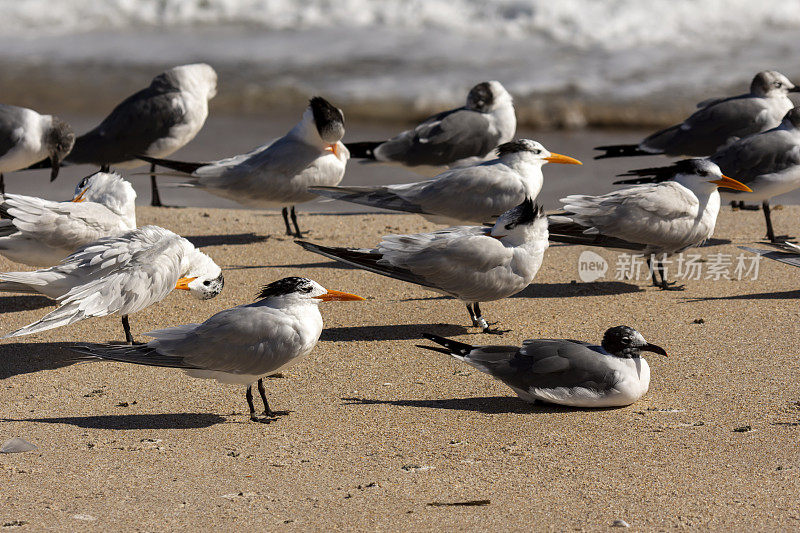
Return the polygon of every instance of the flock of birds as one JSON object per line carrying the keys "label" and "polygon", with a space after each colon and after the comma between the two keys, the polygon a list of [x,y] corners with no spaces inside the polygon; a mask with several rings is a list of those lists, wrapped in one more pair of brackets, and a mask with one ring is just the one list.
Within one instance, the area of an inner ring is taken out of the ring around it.
{"label": "flock of birds", "polygon": [[[787,93],[800,90],[778,71],[758,72],[747,94],[702,102],[686,121],[651,135],[636,145],[603,146],[599,158],[647,155],[692,156],[661,167],[630,171],[621,188],[600,196],[572,195],[562,199],[562,212],[548,215],[534,202],[542,186],[545,163],[582,164],[578,160],[551,152],[531,139],[515,139],[516,120],[512,97],[498,81],[481,82],[470,90],[464,106],[437,114],[388,140],[344,144],[344,114],[323,97],[313,97],[297,125],[282,138],[242,154],[209,163],[165,159],[195,137],[208,115],[208,102],[216,93],[216,72],[206,64],[176,66],[154,78],[150,86],[125,99],[96,128],[77,138],[64,121],[23,108],[0,104],[0,187],[3,173],[32,168],[52,167],[51,180],[63,164],[91,164],[101,168],[80,182],[71,201],[57,202],[4,192],[0,198],[0,253],[13,261],[42,268],[34,271],[0,273],[0,291],[42,294],[57,301],[57,309],[5,337],[31,334],[108,314],[120,314],[127,344],[80,344],[73,348],[85,358],[180,368],[192,376],[245,385],[251,420],[263,422],[273,420],[262,379],[298,362],[312,351],[324,326],[317,306],[322,302],[363,300],[360,296],[326,289],[305,277],[289,277],[265,285],[255,302],[225,310],[198,324],[188,324],[148,333],[152,341],[135,343],[127,316],[163,300],[175,288],[201,299],[215,298],[224,288],[222,269],[211,258],[175,233],[157,226],[136,227],[133,186],[112,169],[150,164],[153,205],[160,205],[156,175],[181,176],[182,186],[199,188],[244,205],[265,208],[281,207],[287,234],[302,238],[294,206],[321,196],[368,206],[416,214],[451,227],[427,233],[385,236],[373,249],[334,247],[296,240],[306,250],[384,276],[413,283],[464,302],[473,325],[490,334],[502,334],[485,319],[479,304],[509,297],[532,283],[551,241],[635,251],[650,256],[653,284],[665,290],[680,289],[668,280],[662,262],[668,256],[699,245],[712,236],[721,203],[719,188],[740,208],[747,199],[762,201],[769,241],[779,250],[745,249],[800,267],[800,248],[773,233],[768,199],[800,186],[800,107],[794,108]],[[449,354],[506,383],[523,399],[584,407],[629,405],[648,391],[650,372],[641,352],[667,353],[628,326],[609,328],[599,345],[572,340],[542,339],[524,341],[523,346],[474,346],[426,333],[436,346],[420,346]],[[431,179],[387,186],[339,186],[350,157],[372,163],[399,164]],[[256,416],[252,387],[257,384],[265,412]]]}

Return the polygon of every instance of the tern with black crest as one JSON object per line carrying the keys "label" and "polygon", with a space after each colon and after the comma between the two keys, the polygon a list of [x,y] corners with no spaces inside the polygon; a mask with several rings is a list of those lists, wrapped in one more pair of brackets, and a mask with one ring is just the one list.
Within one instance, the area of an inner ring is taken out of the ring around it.
{"label": "tern with black crest", "polygon": [[[245,206],[264,208],[281,207],[287,235],[301,236],[295,212],[295,204],[306,202],[317,197],[307,189],[313,186],[338,184],[343,177],[350,153],[340,141],[345,132],[343,112],[321,97],[313,97],[300,122],[286,135],[270,144],[261,146],[247,153],[208,163],[183,162],[141,156],[145,160],[170,169],[175,172],[165,174],[192,177],[191,181],[181,185],[201,189],[218,196],[233,200]],[[294,233],[289,226],[289,206],[291,206],[291,217],[294,227]]]}
{"label": "tern with black crest", "polygon": [[598,146],[595,150],[603,150],[605,154],[597,155],[595,159],[649,155],[688,156],[709,156],[719,149],[741,138],[776,127],[793,104],[787,93],[800,91],[798,87],[777,71],[761,71],[754,77],[748,93],[727,98],[714,98],[698,103],[698,110],[681,123],[652,134],[637,145]]}
{"label": "tern with black crest", "polygon": [[548,242],[547,220],[541,208],[528,198],[518,206],[501,215],[493,227],[475,226],[454,227],[430,233],[385,236],[376,248],[368,250],[322,246],[301,241],[295,241],[305,249],[377,274],[416,284],[436,292],[457,298],[465,303],[473,325],[481,328],[484,333],[504,333],[492,327],[483,317],[479,303],[503,299],[519,292],[529,285],[540,268]]}
{"label": "tern with black crest", "polygon": [[514,136],[516,128],[516,119],[512,98],[499,81],[486,81],[478,84],[470,90],[464,106],[433,115],[414,128],[385,141],[348,143],[352,158],[403,165],[425,175],[436,175],[445,167],[458,167],[479,163],[499,145],[510,141]]}
{"label": "tern with black crest", "polygon": [[9,333],[5,338],[31,334],[71,324],[92,317],[100,317],[115,313],[122,316],[122,322],[127,342],[134,343],[127,316],[162,300],[174,289],[186,290],[197,299],[204,300],[216,297],[223,288],[224,280],[220,267],[206,254],[196,249],[189,241],[166,229],[156,226],[145,226],[118,236],[100,239],[68,256],[56,266],[31,272],[16,272],[0,273],[0,292],[40,293],[56,300],[59,307],[37,321]]}
{"label": "tern with black crest", "polygon": [[543,182],[542,166],[549,162],[581,165],[580,160],[550,152],[539,143],[528,138],[501,144],[497,149],[497,159],[477,165],[449,170],[430,180],[412,183],[383,186],[349,187],[314,187],[312,191],[326,197],[373,207],[420,214],[431,221],[450,224],[487,222],[523,202],[526,198],[535,199],[541,190]]}
{"label": "tern with black crest", "polygon": [[[278,415],[270,409],[266,395],[263,378],[288,368],[305,358],[315,347],[323,328],[323,321],[318,307],[321,302],[336,301],[357,301],[365,299],[352,294],[326,289],[310,279],[299,277],[288,277],[266,285],[261,291],[255,303],[239,306],[219,312],[200,324],[187,324],[145,334],[155,339],[144,344],[125,346],[105,344],[91,344],[76,346],[75,350],[92,358],[154,366],[178,368],[190,376],[205,379],[215,379],[219,382],[246,385],[246,395],[251,421],[268,423]],[[264,405],[263,417],[256,416],[252,388],[256,384]]]}
{"label": "tern with black crest", "polygon": [[635,251],[648,256],[654,285],[665,290],[680,289],[667,282],[663,258],[701,244],[712,236],[720,206],[719,186],[750,192],[748,187],[729,177],[723,175],[718,166],[706,159],[686,159],[669,166],[632,171],[628,174],[640,177],[616,182],[637,184],[599,196],[573,195],[561,199],[565,213],[550,216],[550,241]]}
{"label": "tern with black crest", "polygon": [[447,354],[478,369],[509,386],[522,400],[532,403],[538,401],[575,407],[596,408],[625,406],[636,402],[648,391],[650,382],[650,367],[641,352],[647,351],[666,356],[666,351],[661,347],[648,343],[639,332],[628,326],[619,326],[607,329],[600,346],[582,341],[562,339],[540,339],[524,340],[522,346],[474,346],[431,334],[423,334],[426,338],[444,347],[443,348],[420,345],[418,347]]}

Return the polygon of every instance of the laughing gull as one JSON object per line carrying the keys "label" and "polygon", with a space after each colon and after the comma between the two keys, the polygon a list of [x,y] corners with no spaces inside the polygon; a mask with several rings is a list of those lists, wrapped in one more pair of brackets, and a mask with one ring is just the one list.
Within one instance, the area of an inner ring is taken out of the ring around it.
{"label": "laughing gull", "polygon": [[[318,307],[320,302],[335,301],[359,301],[365,299],[355,295],[326,289],[312,280],[299,277],[289,277],[265,285],[255,303],[239,306],[219,312],[201,324],[189,324],[151,332],[146,334],[156,339],[144,344],[125,346],[102,344],[79,345],[73,349],[92,358],[163,367],[179,368],[192,377],[217,380],[222,383],[247,385],[246,394],[251,420],[257,422],[268,422],[278,415],[270,409],[266,396],[263,378],[289,368],[303,359],[314,349],[323,328],[323,321]],[[252,388],[256,381],[264,407],[263,419],[256,416]]]}
{"label": "laughing gull", "polygon": [[286,206],[291,204],[291,216],[297,238],[301,236],[296,217],[294,204],[315,200],[316,195],[308,191],[309,187],[317,185],[336,185],[342,180],[349,155],[349,151],[340,141],[345,133],[343,112],[321,97],[313,97],[300,122],[286,135],[270,144],[261,146],[247,153],[214,162],[202,163],[173,161],[142,156],[144,160],[175,170],[179,176],[189,175],[194,179],[183,186],[200,188],[220,197],[231,199],[243,205],[262,208],[283,207],[282,212],[287,235],[293,234],[289,225],[289,210]]}
{"label": "laughing gull", "polygon": [[698,104],[699,109],[682,123],[654,133],[636,145],[599,146],[594,149],[606,151],[594,159],[662,154],[670,156],[709,156],[718,149],[737,139],[778,126],[785,113],[794,106],[787,94],[800,90],[781,73],[774,71],[761,71],[753,78],[749,93],[727,98],[709,99]]}
{"label": "laughing gull", "polygon": [[347,143],[352,157],[387,163],[394,163],[412,167],[416,171],[428,175],[438,174],[442,167],[456,167],[479,163],[499,145],[512,140],[516,129],[516,117],[511,96],[498,81],[481,82],[470,90],[465,106],[443,112],[426,119],[412,130],[408,130],[387,141]]}
{"label": "laughing gull", "polygon": [[[598,196],[572,195],[560,200],[566,213],[550,216],[550,241],[632,250],[649,256],[653,285],[665,290],[681,289],[667,282],[663,264],[653,256],[675,254],[702,243],[712,236],[720,206],[719,186],[748,191],[748,187],[722,174],[718,166],[705,159],[689,159],[679,161],[670,166],[638,170],[624,175],[636,175],[641,177],[616,183],[645,182]],[[661,276],[661,282],[656,281],[657,271]]]}
{"label": "laughing gull", "polygon": [[[795,107],[787,113],[780,125],[772,129],[740,140],[716,152],[710,159],[720,167],[723,172],[734,175],[753,190],[753,194],[745,195],[748,201],[761,201],[767,228],[767,238],[772,242],[786,240],[787,236],[775,237],[771,219],[769,201],[772,197],[789,192],[800,187],[800,107]],[[727,191],[723,196],[729,200],[740,200],[742,195]]]}
{"label": "laughing gull", "polygon": [[372,250],[327,247],[300,241],[295,241],[306,250],[385,276],[420,285],[433,291],[457,298],[465,303],[474,326],[481,327],[484,333],[504,333],[491,327],[482,315],[478,302],[499,300],[516,294],[530,284],[540,267],[548,242],[547,220],[541,208],[533,204],[532,200],[526,199],[518,206],[501,215],[493,227],[460,226],[429,233],[385,236],[379,245]]}
{"label": "laughing gull", "polygon": [[103,237],[119,235],[136,228],[135,203],[136,194],[131,184],[117,174],[98,172],[83,179],[77,186],[73,200],[66,202],[55,202],[35,197],[9,194],[0,197],[0,253],[13,261],[34,266],[52,266],[80,248]]}
{"label": "laughing gull", "polygon": [[630,405],[640,399],[649,390],[650,372],[648,363],[640,356],[643,350],[666,356],[666,351],[661,347],[648,343],[639,332],[628,326],[617,326],[607,330],[599,346],[587,342],[563,339],[544,339],[524,340],[522,346],[474,346],[427,333],[423,336],[445,348],[420,345],[418,347],[447,354],[476,368],[509,386],[522,400],[532,403],[538,401],[576,407],[614,407]]}
{"label": "laughing gull", "polygon": [[542,166],[549,162],[582,165],[577,159],[549,152],[537,141],[523,139],[502,144],[497,149],[498,158],[478,165],[446,171],[429,181],[384,186],[314,187],[312,191],[327,197],[373,207],[420,214],[431,221],[450,224],[467,223],[483,223],[514,207],[527,198],[535,199],[541,189],[543,181]]}
{"label": "laughing gull", "polygon": [[[200,63],[174,67],[155,77],[149,86],[124,100],[95,128],[77,139],[67,161],[74,164],[91,164],[100,166],[106,173],[112,165],[118,168],[132,168],[140,166],[143,162],[135,156],[142,155],[159,158],[168,156],[184,146],[194,138],[203,126],[208,115],[208,101],[216,95],[217,75],[213,68],[206,64]],[[153,169],[151,164],[152,206],[162,206]]]}
{"label": "laughing gull", "polygon": [[220,267],[209,257],[195,248],[189,241],[170,231],[157,226],[145,226],[119,236],[103,238],[71,254],[56,266],[31,272],[0,273],[0,292],[40,293],[58,301],[58,308],[37,321],[14,331],[3,338],[30,334],[74,323],[87,318],[104,316],[114,313],[121,315],[127,342],[134,343],[127,316],[162,300],[174,289],[186,290],[197,299],[204,300],[213,298],[221,292],[224,282]]}
{"label": "laughing gull", "polygon": [[779,250],[772,250],[760,249],[744,246],[738,246],[740,249],[751,252],[776,261],[800,268],[800,246],[791,242],[776,242],[771,245]]}
{"label": "laughing gull", "polygon": [[5,193],[3,173],[24,169],[46,157],[51,167],[51,182],[57,177],[61,163],[73,147],[76,138],[69,125],[53,115],[42,115],[30,109],[8,105],[0,104],[0,194]]}

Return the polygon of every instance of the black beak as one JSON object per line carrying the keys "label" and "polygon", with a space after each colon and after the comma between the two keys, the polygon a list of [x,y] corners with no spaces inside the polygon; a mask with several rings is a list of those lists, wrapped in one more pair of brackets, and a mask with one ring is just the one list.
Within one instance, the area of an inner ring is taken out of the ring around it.
{"label": "black beak", "polygon": [[60,162],[56,157],[52,157],[51,160],[51,169],[50,182],[54,181],[57,177],[60,169]]}
{"label": "black beak", "polygon": [[800,92],[800,86],[794,86],[793,88],[789,89],[789,92]]}
{"label": "black beak", "polygon": [[647,351],[659,354],[666,357],[667,355],[666,351],[662,348],[656,345],[650,344],[649,343],[639,349],[642,351]]}

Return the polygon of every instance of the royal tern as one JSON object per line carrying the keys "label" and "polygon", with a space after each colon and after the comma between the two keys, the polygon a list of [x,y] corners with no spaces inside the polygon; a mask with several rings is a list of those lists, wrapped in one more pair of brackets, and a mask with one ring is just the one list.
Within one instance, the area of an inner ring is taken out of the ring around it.
{"label": "royal tern", "polygon": [[297,125],[283,137],[270,144],[259,147],[248,153],[209,163],[194,163],[142,157],[147,161],[178,171],[180,176],[189,175],[195,179],[184,186],[200,188],[218,196],[230,199],[247,206],[266,208],[283,206],[282,212],[287,234],[292,235],[288,217],[289,211],[286,206],[291,205],[291,216],[296,236],[301,237],[293,204],[314,200],[316,195],[307,191],[309,187],[317,185],[336,185],[341,181],[349,155],[348,151],[340,141],[344,134],[344,117],[342,111],[320,97],[314,97]]}
{"label": "royal tern", "polygon": [[[130,346],[105,344],[83,345],[73,348],[89,357],[153,366],[180,368],[189,376],[226,383],[247,385],[246,394],[251,420],[258,422],[268,422],[277,415],[270,408],[266,397],[263,378],[281,371],[299,362],[313,350],[321,334],[323,322],[318,306],[322,301],[356,301],[365,299],[352,294],[327,290],[314,281],[299,277],[289,277],[265,285],[255,303],[239,306],[219,312],[201,324],[189,324],[151,332],[146,335],[156,339],[144,344]],[[253,401],[252,386],[256,381],[264,406],[264,418],[257,418]]]}
{"label": "royal tern", "polygon": [[[722,174],[718,166],[705,159],[685,159],[670,166],[633,171],[628,175],[650,176],[621,182],[649,182],[617,190],[600,196],[572,195],[560,200],[566,213],[550,216],[550,241],[633,250],[650,256],[675,254],[702,243],[712,236],[720,206],[719,186],[748,191],[748,187]],[[667,282],[663,265],[657,257],[650,266],[654,285],[664,289],[681,289]],[[657,271],[662,276],[659,283],[656,278]]]}
{"label": "royal tern", "polygon": [[595,147],[606,152],[594,159],[661,154],[672,156],[709,156],[718,149],[737,139],[775,127],[793,105],[787,94],[800,90],[781,73],[774,71],[761,71],[753,78],[749,93],[727,98],[709,99],[698,104],[699,109],[682,123],[654,133],[636,145],[617,145]]}
{"label": "royal tern", "polygon": [[523,139],[502,144],[497,149],[498,158],[478,165],[446,171],[433,179],[414,183],[380,186],[354,187],[313,187],[312,191],[330,198],[381,208],[421,214],[428,219],[438,223],[458,224],[466,222],[483,223],[514,207],[527,198],[535,199],[541,189],[543,181],[542,166],[549,162],[581,165],[580,161],[569,157],[549,152],[539,142]]}
{"label": "royal tern", "polygon": [[422,348],[447,354],[476,368],[509,386],[522,400],[532,403],[539,401],[576,407],[613,407],[630,405],[642,397],[649,389],[650,375],[649,364],[640,356],[643,350],[667,356],[666,351],[661,347],[648,343],[639,332],[628,326],[617,326],[607,330],[599,346],[587,342],[562,339],[542,339],[524,340],[522,346],[474,346],[431,334],[423,334],[427,338],[445,348],[417,345]]}
{"label": "royal tern", "polygon": [[136,228],[135,203],[136,194],[131,184],[117,174],[98,172],[83,179],[77,186],[73,200],[69,202],[56,202],[34,197],[10,194],[0,196],[0,253],[15,262],[36,266],[51,266],[57,264],[69,254],[103,237],[118,235]]}
{"label": "royal tern", "polygon": [[196,249],[189,241],[170,231],[157,226],[145,226],[119,236],[103,238],[75,252],[53,267],[32,272],[0,273],[0,291],[9,292],[40,293],[58,301],[58,308],[37,321],[14,331],[3,338],[30,334],[74,323],[87,318],[104,316],[114,313],[121,315],[127,342],[133,343],[127,316],[160,301],[174,289],[186,290],[196,298],[203,300],[218,296],[225,282],[221,270],[210,257]]}
{"label": "royal tern", "polygon": [[[718,151],[710,158],[724,172],[732,175],[752,189],[753,193],[746,195],[748,201],[761,201],[765,217],[768,239],[773,242],[786,239],[786,236],[776,237],[772,226],[769,201],[772,197],[789,192],[800,187],[800,107],[795,107],[788,112],[779,126],[761,133],[741,139]],[[722,195],[729,200],[740,200],[742,195],[726,192]]]}
{"label": "royal tern", "polygon": [[738,246],[738,248],[760,255],[764,257],[796,267],[800,267],[800,245],[790,242],[777,242],[772,244],[777,250],[758,249],[745,246]]}
{"label": "royal tern", "polygon": [[[133,168],[141,165],[142,161],[135,156],[139,154],[157,158],[167,157],[190,142],[202,128],[208,115],[208,101],[216,95],[217,75],[213,68],[206,64],[200,63],[174,67],[156,76],[148,87],[137,92],[124,100],[96,127],[78,138],[66,161],[75,164],[92,164],[100,166],[102,171],[108,171],[111,165],[118,168]],[[161,202],[152,165],[151,166],[152,205],[161,206]]]}
{"label": "royal tern", "polygon": [[0,104],[0,194],[4,193],[4,180],[3,173],[23,169],[45,158],[49,161],[51,169],[51,181],[56,178],[62,161],[72,149],[75,142],[75,136],[69,125],[53,115],[42,115],[30,109],[8,105]]}
{"label": "royal tern", "polygon": [[300,241],[295,241],[305,249],[322,255],[378,274],[423,286],[433,291],[457,298],[465,303],[473,324],[482,328],[484,333],[504,333],[491,327],[482,315],[478,302],[499,300],[517,293],[530,284],[540,267],[548,242],[547,220],[541,208],[533,204],[532,200],[526,199],[518,206],[502,214],[492,228],[480,226],[459,226],[430,233],[385,236],[378,247],[370,250],[327,247]]}
{"label": "royal tern", "polygon": [[387,141],[347,143],[351,157],[389,163],[396,163],[411,167],[424,174],[434,175],[441,171],[441,167],[458,167],[477,163],[499,145],[512,140],[516,129],[516,119],[512,97],[498,81],[481,82],[470,90],[465,106],[440,113],[426,119],[412,130],[408,130]]}

